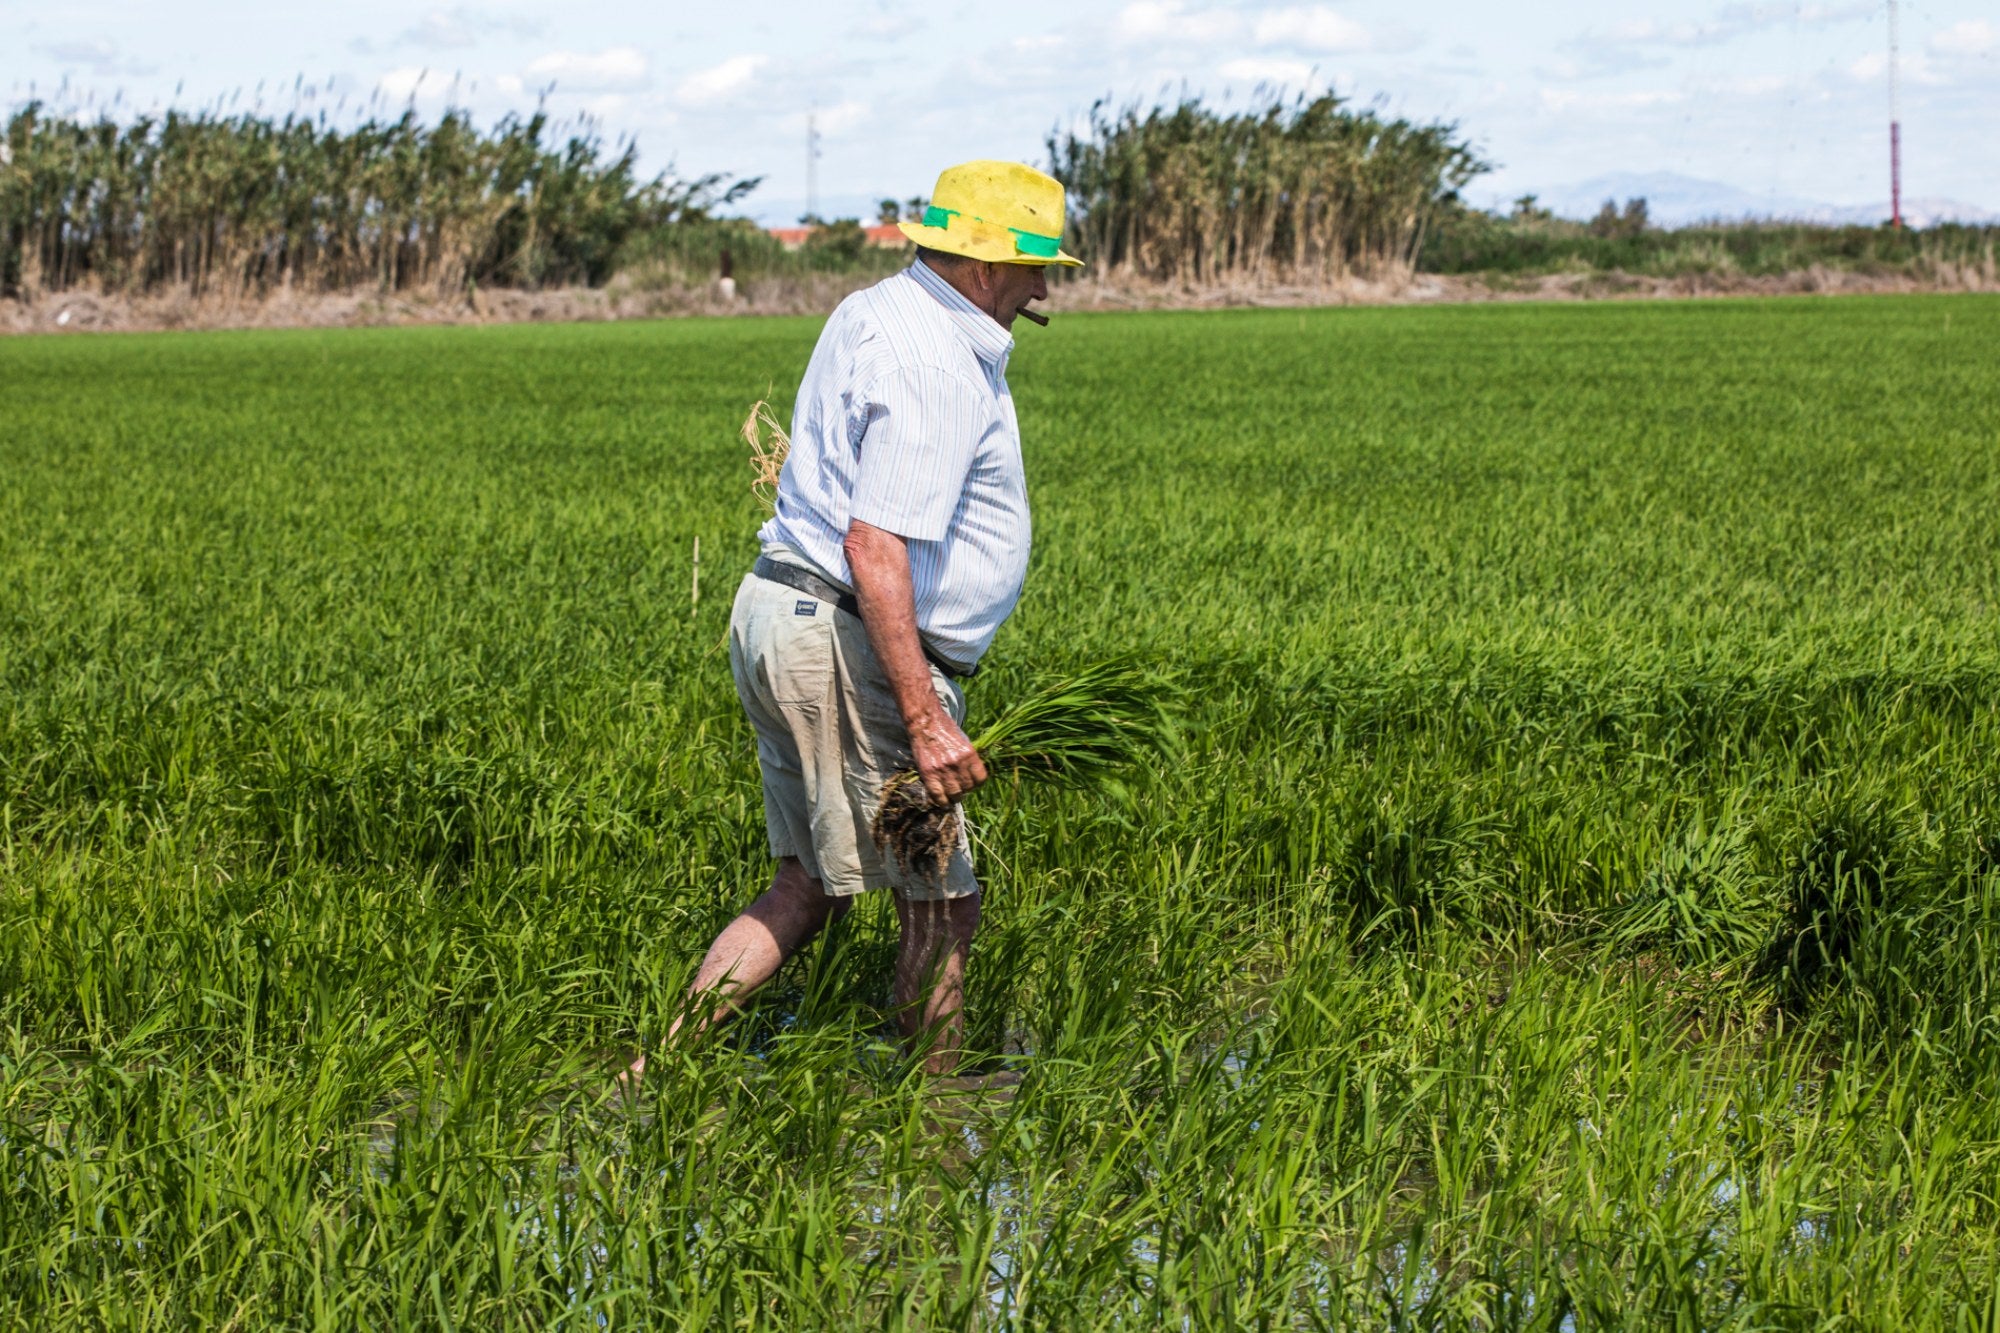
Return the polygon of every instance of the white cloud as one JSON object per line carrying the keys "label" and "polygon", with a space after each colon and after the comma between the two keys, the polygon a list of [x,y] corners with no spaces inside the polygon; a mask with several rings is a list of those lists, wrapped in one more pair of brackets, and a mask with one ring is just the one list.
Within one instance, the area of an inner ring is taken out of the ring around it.
{"label": "white cloud", "polygon": [[1981,55],[2000,49],[2000,28],[1982,19],[1968,19],[1935,33],[1929,40],[1928,47],[1934,52],[1951,55]]}
{"label": "white cloud", "polygon": [[[1899,59],[1899,73],[1904,82],[1933,86],[1944,85],[1950,81],[1920,52],[1905,52]],[[1870,83],[1885,80],[1888,63],[1887,56],[1879,51],[1861,57],[1849,66],[1849,75],[1856,82]]]}
{"label": "white cloud", "polygon": [[444,96],[447,81],[441,76],[421,67],[407,66],[393,69],[382,75],[376,86],[392,100],[435,100]]}
{"label": "white cloud", "polygon": [[496,77],[495,86],[500,92],[510,97],[518,97],[524,90],[524,82],[519,76],[511,74],[503,74]]}
{"label": "white cloud", "polygon": [[1717,40],[1722,34],[1722,29],[1716,25],[1702,24],[1688,21],[1665,23],[1649,18],[1627,20],[1616,25],[1608,33],[1610,41],[1626,43],[1658,43],[1676,45],[1695,45]]}
{"label": "white cloud", "polygon": [[1115,33],[1124,40],[1138,42],[1210,43],[1234,38],[1242,30],[1240,15],[1227,10],[1213,9],[1188,10],[1182,0],[1133,0],[1118,13],[1114,25]]}
{"label": "white cloud", "polygon": [[1255,38],[1260,44],[1281,45],[1327,52],[1358,51],[1368,49],[1371,44],[1371,34],[1358,23],[1325,6],[1282,8],[1259,16],[1254,23]]}
{"label": "white cloud", "polygon": [[889,41],[894,41],[921,30],[924,25],[921,19],[912,14],[877,14],[857,21],[850,30],[851,35],[864,38]]}
{"label": "white cloud", "polygon": [[[1365,26],[1324,4],[1293,5],[1261,13],[1252,18],[1232,8],[1192,7],[1184,0],[1132,0],[1119,11],[1113,23],[1113,35],[1125,44],[1183,47],[1254,46],[1281,52],[1348,52],[1379,49],[1382,44]],[[1304,67],[1295,61],[1255,61],[1262,69],[1295,72]],[[1397,48],[1408,49],[1419,41],[1412,34],[1399,34]]]}
{"label": "white cloud", "polygon": [[647,59],[637,48],[619,45],[593,54],[564,51],[552,52],[537,59],[527,67],[526,73],[531,81],[555,83],[560,91],[574,93],[596,93],[638,90],[645,87],[649,80]]}
{"label": "white cloud", "polygon": [[1732,91],[1742,95],[1753,97],[1767,96],[1784,91],[1791,86],[1791,81],[1785,75],[1771,74],[1741,76],[1728,84]]}
{"label": "white cloud", "polygon": [[[845,100],[830,107],[820,107],[811,114],[814,126],[822,136],[840,136],[865,121],[872,109],[868,103],[854,100]],[[809,118],[808,113],[800,112],[782,117],[777,123],[787,138],[804,134]]]}
{"label": "white cloud", "polygon": [[403,34],[403,40],[432,49],[461,49],[475,45],[479,38],[479,31],[471,15],[464,8],[453,11],[433,9]]}
{"label": "white cloud", "polygon": [[1234,82],[1252,86],[1263,85],[1299,90],[1318,85],[1317,69],[1307,62],[1272,58],[1238,58],[1226,62],[1218,69],[1223,77]]}
{"label": "white cloud", "polygon": [[1647,17],[1626,19],[1603,29],[1590,29],[1558,45],[1559,49],[1574,53],[1580,60],[1560,59],[1537,68],[1536,73],[1545,78],[1574,79],[1632,75],[1642,70],[1664,68],[1671,62],[1666,52],[1724,45],[1766,31],[1789,29],[1796,35],[1806,29],[1871,19],[1880,13],[1879,0],[1840,0],[1836,3],[1798,3],[1794,0],[1767,0],[1761,3],[1733,3],[1724,5],[1702,20],[1664,20]]}
{"label": "white cloud", "polygon": [[116,64],[119,50],[114,42],[102,37],[83,40],[53,43],[38,48],[45,54],[63,63],[101,67]]}
{"label": "white cloud", "polygon": [[699,105],[723,101],[751,85],[762,68],[769,63],[768,57],[760,55],[738,55],[725,60],[716,66],[696,72],[682,81],[677,90],[677,96],[684,104]]}
{"label": "white cloud", "polygon": [[122,60],[118,45],[107,38],[96,37],[87,39],[46,44],[34,48],[40,53],[66,67],[82,67],[101,77],[151,75],[158,67],[135,60]]}
{"label": "white cloud", "polygon": [[869,108],[866,103],[852,100],[847,100],[818,112],[815,123],[821,134],[838,135],[858,125],[868,114]]}
{"label": "white cloud", "polygon": [[1616,25],[1598,40],[1637,45],[1701,46],[1725,42],[1758,31],[1781,26],[1806,27],[1870,18],[1879,13],[1880,5],[1870,0],[1850,0],[1840,4],[1740,3],[1724,5],[1711,20],[1666,22],[1649,18],[1631,19]]}
{"label": "white cloud", "polygon": [[415,23],[390,39],[377,41],[363,35],[349,39],[348,50],[363,56],[405,45],[436,51],[463,50],[477,45],[489,37],[506,35],[521,39],[535,38],[543,32],[545,26],[540,19],[522,14],[483,13],[462,6],[451,9],[431,8]]}
{"label": "white cloud", "polygon": [[1640,108],[1677,103],[1685,100],[1685,93],[1668,90],[1640,90],[1629,92],[1594,93],[1565,89],[1544,88],[1539,91],[1543,108],[1554,111]]}

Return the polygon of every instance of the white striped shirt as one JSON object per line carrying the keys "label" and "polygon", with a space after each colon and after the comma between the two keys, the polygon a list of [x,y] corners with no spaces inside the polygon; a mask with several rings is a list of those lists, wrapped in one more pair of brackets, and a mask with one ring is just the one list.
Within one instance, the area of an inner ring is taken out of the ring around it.
{"label": "white striped shirt", "polygon": [[842,301],[819,338],[794,405],[790,451],[777,489],[775,513],[758,534],[765,553],[780,558],[794,551],[839,584],[853,586],[842,543],[851,522],[857,519],[907,539],[918,629],[934,652],[965,667],[976,663],[1018,601],[1026,571],[1031,529],[1017,421],[1004,373],[1014,339],[918,259],[908,269]]}

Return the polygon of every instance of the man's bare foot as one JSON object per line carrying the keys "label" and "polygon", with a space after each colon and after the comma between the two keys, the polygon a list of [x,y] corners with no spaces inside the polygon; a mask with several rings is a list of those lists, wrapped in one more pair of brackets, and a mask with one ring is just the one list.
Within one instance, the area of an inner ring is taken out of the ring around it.
{"label": "man's bare foot", "polygon": [[642,1086],[648,1063],[647,1056],[643,1051],[624,1069],[615,1075],[613,1081],[614,1089],[624,1095],[628,1100],[636,1098]]}

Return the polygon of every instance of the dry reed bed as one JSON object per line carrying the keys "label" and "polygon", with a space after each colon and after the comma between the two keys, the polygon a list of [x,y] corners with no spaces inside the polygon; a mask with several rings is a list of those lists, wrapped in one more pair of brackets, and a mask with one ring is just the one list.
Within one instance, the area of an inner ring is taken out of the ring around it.
{"label": "dry reed bed", "polygon": [[[183,292],[135,298],[74,291],[23,301],[0,301],[0,334],[592,322],[748,315],[822,315],[876,276],[828,274],[766,280],[727,300],[712,285],[578,288],[519,291],[501,288],[482,291],[475,300],[357,294],[292,295],[255,299],[194,298]],[[1309,286],[1221,283],[1198,289],[1132,279],[1078,279],[1060,285],[1052,298],[1053,311],[1119,311],[1475,304],[1497,302],[1659,300],[1754,296],[1991,293],[2000,290],[2000,274],[1973,266],[1929,275],[1866,273],[1820,266],[1781,275],[1691,274],[1669,277],[1611,272],[1524,275],[1402,273]]]}
{"label": "dry reed bed", "polygon": [[140,296],[105,294],[86,289],[47,294],[25,301],[0,299],[0,333],[42,333],[200,329],[308,328],[597,322],[704,316],[825,314],[855,289],[877,279],[872,275],[817,274],[761,281],[725,299],[712,284],[634,286],[615,280],[605,287],[497,288],[444,296],[418,291],[384,295],[376,292],[275,294],[259,297],[196,297],[183,290]]}

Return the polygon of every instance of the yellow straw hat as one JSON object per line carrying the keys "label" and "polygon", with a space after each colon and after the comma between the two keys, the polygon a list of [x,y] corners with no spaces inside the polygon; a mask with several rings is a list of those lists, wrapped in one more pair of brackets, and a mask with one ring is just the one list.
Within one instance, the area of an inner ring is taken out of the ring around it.
{"label": "yellow straw hat", "polygon": [[992,262],[1032,265],[1082,266],[1082,261],[1060,249],[1065,213],[1064,187],[1056,179],[1019,163],[979,160],[948,168],[940,176],[921,223],[899,222],[901,232],[921,247]]}

